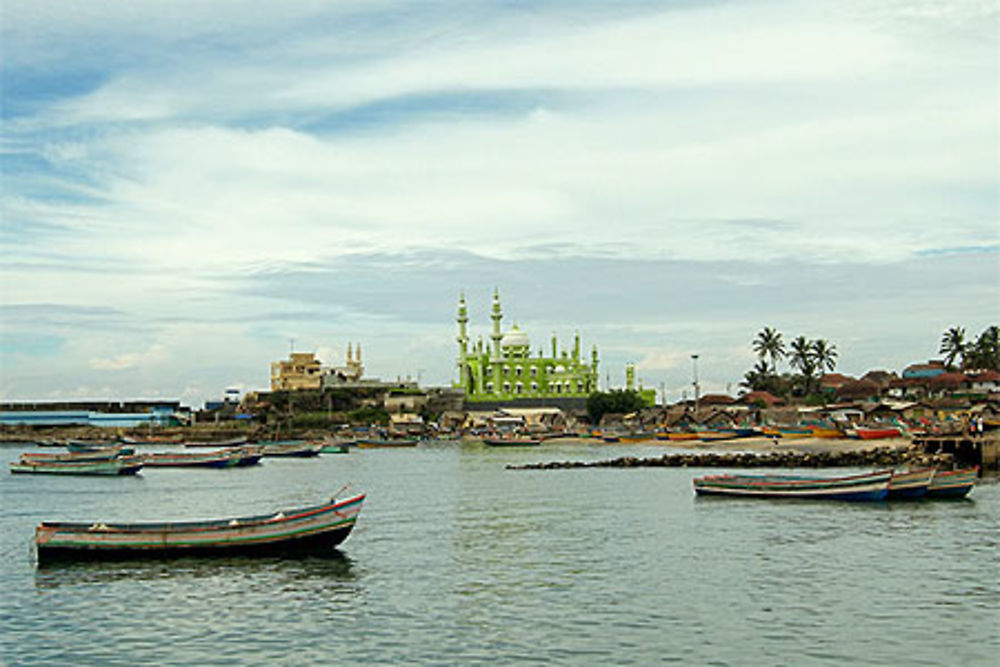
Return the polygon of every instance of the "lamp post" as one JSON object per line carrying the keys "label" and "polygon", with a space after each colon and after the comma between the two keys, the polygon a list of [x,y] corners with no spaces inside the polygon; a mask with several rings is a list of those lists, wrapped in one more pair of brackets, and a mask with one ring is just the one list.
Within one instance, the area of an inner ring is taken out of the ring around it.
{"label": "lamp post", "polygon": [[691,355],[693,366],[693,383],[695,402],[695,418],[697,419],[699,404],[700,390],[698,378],[697,366],[698,354],[693,354]]}

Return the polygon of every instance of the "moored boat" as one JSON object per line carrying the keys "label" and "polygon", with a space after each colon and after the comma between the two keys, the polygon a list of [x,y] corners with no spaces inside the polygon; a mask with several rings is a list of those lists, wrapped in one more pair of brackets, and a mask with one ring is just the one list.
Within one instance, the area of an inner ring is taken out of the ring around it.
{"label": "moored boat", "polygon": [[332,548],[348,537],[356,521],[366,496],[362,494],[341,500],[333,499],[324,504],[281,511],[264,515],[203,521],[177,521],[157,523],[73,522],[43,522],[36,529],[35,540],[39,563],[60,559],[121,559],[141,557],[205,556],[228,555],[236,553],[247,555],[309,552],[317,548]]}
{"label": "moored boat", "polygon": [[776,475],[711,475],[694,479],[695,492],[700,495],[718,495],[754,498],[791,498],[859,501],[880,501],[887,497],[892,473],[891,469],[843,477],[807,477]]}
{"label": "moored boat", "polygon": [[136,474],[143,466],[141,458],[136,456],[120,457],[106,460],[66,461],[43,461],[22,458],[18,461],[10,463],[10,469],[12,473],[21,474],[51,474],[74,475],[104,475],[111,476]]}
{"label": "moored boat", "polygon": [[244,456],[243,450],[240,446],[203,452],[169,452],[144,454],[142,458],[145,466],[150,467],[188,467],[223,468],[236,466]]}
{"label": "moored boat", "polygon": [[935,475],[935,467],[902,471],[894,471],[890,482],[888,498],[893,499],[906,499],[921,498],[925,496]]}
{"label": "moored boat", "polygon": [[102,461],[111,460],[121,456],[130,456],[134,454],[134,449],[126,449],[119,447],[107,448],[84,452],[48,453],[26,452],[21,455],[21,459],[44,462],[75,461]]}
{"label": "moored boat", "polygon": [[249,440],[245,437],[235,437],[224,440],[214,441],[186,441],[179,443],[186,447],[213,447],[217,448],[238,446],[246,444]]}
{"label": "moored boat", "polygon": [[925,495],[929,498],[961,498],[967,495],[975,484],[979,470],[978,466],[974,467],[950,471],[937,471]]}
{"label": "moored boat", "polygon": [[413,447],[417,445],[418,440],[410,438],[389,438],[385,439],[373,438],[368,439],[359,439],[356,445],[360,448],[384,448],[407,447]]}
{"label": "moored boat", "polygon": [[350,447],[356,445],[356,441],[352,440],[342,440],[340,441],[323,441],[320,451],[322,453],[348,453]]}
{"label": "moored boat", "polygon": [[123,450],[124,453],[134,453],[134,449],[130,448],[124,449],[115,442],[98,442],[74,440],[67,440],[64,444],[69,453],[90,453],[103,452],[112,449],[116,449]]}
{"label": "moored boat", "polygon": [[541,444],[541,439],[519,436],[505,436],[506,437],[483,438],[483,444],[493,447],[507,447],[530,446],[537,446]]}
{"label": "moored boat", "polygon": [[314,442],[302,441],[300,442],[274,443],[262,444],[261,449],[262,455],[266,457],[309,457],[318,456],[323,446],[322,443]]}

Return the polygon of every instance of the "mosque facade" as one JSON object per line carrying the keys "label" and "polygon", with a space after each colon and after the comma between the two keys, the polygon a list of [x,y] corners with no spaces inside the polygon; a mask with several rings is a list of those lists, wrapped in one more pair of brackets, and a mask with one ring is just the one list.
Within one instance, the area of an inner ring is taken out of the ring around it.
{"label": "mosque facade", "polygon": [[588,358],[582,357],[579,331],[575,334],[571,349],[560,349],[554,333],[551,342],[551,354],[547,356],[540,348],[532,357],[529,336],[515,324],[507,332],[502,332],[502,314],[498,291],[494,290],[491,315],[492,331],[488,342],[481,337],[473,344],[470,338],[468,327],[468,310],[464,294],[460,296],[458,308],[458,364],[459,378],[455,386],[464,390],[466,403],[545,404],[552,401],[563,404],[583,403],[588,395],[598,390],[598,351],[594,345]]}

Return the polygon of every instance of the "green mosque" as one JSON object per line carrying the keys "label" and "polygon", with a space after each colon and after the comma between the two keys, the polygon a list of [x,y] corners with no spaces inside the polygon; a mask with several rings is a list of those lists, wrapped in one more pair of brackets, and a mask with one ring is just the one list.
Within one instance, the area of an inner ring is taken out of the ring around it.
{"label": "green mosque", "polygon": [[592,348],[589,360],[582,358],[579,332],[575,333],[572,350],[560,350],[554,333],[551,342],[551,355],[546,357],[540,348],[535,356],[531,356],[530,339],[516,324],[506,332],[501,331],[502,314],[498,291],[494,290],[491,315],[492,331],[488,345],[481,336],[474,345],[470,345],[468,310],[464,294],[460,296],[457,320],[459,331],[457,339],[459,350],[458,359],[459,379],[455,386],[464,390],[466,403],[487,405],[492,404],[574,407],[582,406],[589,394],[598,390],[598,354],[596,346]]}

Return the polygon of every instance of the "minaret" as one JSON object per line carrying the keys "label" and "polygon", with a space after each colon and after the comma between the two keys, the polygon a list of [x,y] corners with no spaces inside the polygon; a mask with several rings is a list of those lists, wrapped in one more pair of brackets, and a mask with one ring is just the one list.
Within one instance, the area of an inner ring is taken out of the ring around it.
{"label": "minaret", "polygon": [[596,345],[593,345],[591,356],[591,367],[590,372],[593,379],[593,391],[599,391],[598,356],[598,349]]}
{"label": "minaret", "polygon": [[501,322],[502,316],[500,302],[498,292],[498,288],[495,287],[492,304],[492,311],[491,318],[493,321],[493,331],[491,337],[493,341],[493,354],[496,358],[501,356],[501,350],[500,345],[502,337],[501,328]]}
{"label": "minaret", "polygon": [[468,352],[468,345],[469,339],[467,331],[467,325],[469,320],[466,302],[463,291],[459,299],[457,322],[459,326],[459,334],[456,340],[459,344],[459,359],[464,360]]}
{"label": "minaret", "polygon": [[469,340],[467,331],[468,315],[464,292],[460,292],[457,321],[459,326],[459,334],[457,340],[459,347],[459,355],[458,362],[460,374],[460,381],[462,388],[467,390],[468,384],[468,368],[466,361]]}
{"label": "minaret", "polygon": [[574,336],[573,359],[574,361],[579,362],[580,360],[580,336],[579,331],[576,331]]}
{"label": "minaret", "polygon": [[625,370],[626,380],[626,389],[629,391],[634,391],[636,387],[635,384],[635,365],[631,362],[626,364]]}
{"label": "minaret", "polygon": [[352,345],[349,341],[347,345],[346,358],[346,365],[350,365],[353,361],[352,352]]}
{"label": "minaret", "polygon": [[558,357],[557,346],[557,339],[556,332],[553,330],[551,342],[552,346],[552,358],[554,359]]}

